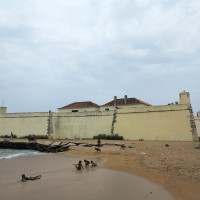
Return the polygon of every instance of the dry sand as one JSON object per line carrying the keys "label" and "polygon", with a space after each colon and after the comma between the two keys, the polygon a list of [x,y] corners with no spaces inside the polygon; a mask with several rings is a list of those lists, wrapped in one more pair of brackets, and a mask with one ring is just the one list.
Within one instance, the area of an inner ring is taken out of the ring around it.
{"label": "dry sand", "polygon": [[[102,144],[111,143],[116,143],[123,144],[134,148],[128,148],[121,150],[119,146],[115,146],[103,145],[101,153],[96,153],[93,147],[71,147],[71,150],[64,153],[66,155],[92,156],[96,156],[108,159],[104,166],[109,169],[113,169],[130,173],[144,178],[161,185],[167,190],[178,200],[199,200],[200,198],[199,190],[200,186],[200,149],[193,148],[199,143],[191,142],[161,142],[139,141],[102,141]],[[89,142],[94,143],[94,141],[82,141],[85,142]],[[165,147],[165,144],[169,144],[169,147]]]}

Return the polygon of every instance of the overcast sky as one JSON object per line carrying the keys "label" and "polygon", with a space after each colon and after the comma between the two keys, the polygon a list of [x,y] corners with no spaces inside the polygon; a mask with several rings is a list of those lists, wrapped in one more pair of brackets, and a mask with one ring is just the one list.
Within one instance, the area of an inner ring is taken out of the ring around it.
{"label": "overcast sky", "polygon": [[125,96],[138,98],[153,105],[164,105],[172,102],[179,101],[179,93],[184,90],[190,92],[191,100],[194,112],[200,111],[200,1],[194,0],[0,0],[0,103],[7,108],[7,112],[40,112],[57,111],[58,108],[74,102],[83,101],[92,101],[100,105],[104,104],[112,100],[114,96],[121,98]]}

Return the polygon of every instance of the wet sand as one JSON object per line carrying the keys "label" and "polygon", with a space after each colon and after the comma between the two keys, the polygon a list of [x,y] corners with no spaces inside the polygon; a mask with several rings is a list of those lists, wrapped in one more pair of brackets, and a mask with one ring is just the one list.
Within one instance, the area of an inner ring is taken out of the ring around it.
{"label": "wet sand", "polygon": [[[0,195],[3,200],[19,199],[21,200],[26,199],[33,200],[38,199],[47,200],[62,200],[66,199],[75,200],[79,199],[96,200],[108,200],[112,199],[119,200],[123,199],[130,200],[134,199],[141,200],[159,200],[162,196],[162,200],[172,200],[174,199],[170,193],[166,191],[163,187],[147,180],[130,174],[118,171],[103,168],[108,161],[101,157],[95,155],[91,156],[84,155],[74,156],[54,154],[46,154],[42,155],[26,156],[9,159],[0,160],[0,169],[1,173],[0,186]],[[81,159],[93,160],[98,164],[98,168],[91,168],[82,170],[77,172],[74,167],[73,164],[78,162]],[[41,180],[22,182],[16,182],[20,180],[22,172],[29,176],[35,176],[41,174],[42,176]]]}
{"label": "wet sand", "polygon": [[[198,145],[198,142],[177,142],[145,141],[112,141],[102,140],[103,147],[100,149],[102,150],[100,154],[95,152],[94,147],[79,147],[75,146],[70,148],[71,150],[64,153],[65,155],[92,156],[97,156],[101,158],[106,158],[108,161],[103,165],[107,168],[117,170],[125,172],[142,177],[155,183],[161,185],[174,196],[176,200],[199,200],[200,198],[199,192],[200,184],[200,149],[195,149],[194,146]],[[121,150],[119,146],[111,146],[105,144],[125,144],[127,148]],[[82,141],[91,143],[98,142],[93,140],[89,141]],[[165,144],[169,144],[169,147],[165,147]]]}

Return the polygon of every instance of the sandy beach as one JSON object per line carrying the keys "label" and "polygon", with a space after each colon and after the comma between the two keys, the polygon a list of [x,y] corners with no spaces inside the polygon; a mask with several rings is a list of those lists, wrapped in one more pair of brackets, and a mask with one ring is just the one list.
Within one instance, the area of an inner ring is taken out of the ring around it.
{"label": "sandy beach", "polygon": [[[13,159],[3,160],[0,161],[1,178],[0,183],[0,195],[2,200],[21,199],[26,199],[33,200],[37,199],[48,200],[52,200],[56,199],[61,200],[68,199],[75,200],[79,199],[88,200],[96,199],[94,200],[106,200],[113,199],[118,200],[125,199],[129,200],[136,199],[141,200],[145,199],[152,200],[159,200],[161,195],[163,200],[173,200],[172,195],[159,185],[152,183],[147,180],[141,178],[130,174],[103,168],[104,162],[100,157],[84,157],[87,159],[92,159],[98,164],[98,168],[87,168],[77,172],[72,163],[76,163],[82,158],[75,156],[74,157],[55,154],[48,154],[46,155],[38,155],[17,157]],[[24,173],[28,176],[42,175],[42,178],[39,180],[22,182],[18,182],[22,173]]]}
{"label": "sandy beach", "polygon": [[[82,199],[105,199],[135,199],[139,200],[148,199],[157,199],[168,200],[172,199],[183,200],[199,200],[198,190],[200,186],[200,150],[192,148],[198,143],[188,142],[168,142],[169,147],[165,147],[166,142],[129,141],[102,141],[101,153],[97,153],[93,147],[71,146],[69,151],[61,153],[52,154],[45,154],[34,156],[24,156],[11,159],[0,160],[1,179],[0,182],[0,191],[1,199],[5,200],[16,199]],[[80,172],[75,171],[73,164],[85,159],[94,160],[99,166],[94,169],[85,169]],[[42,179],[35,181],[29,181],[25,183],[17,182],[23,172],[28,176],[42,175]],[[105,144],[117,144],[125,144],[126,148],[122,150],[119,146]],[[85,143],[95,143],[95,140],[87,141],[84,140]]]}
{"label": "sandy beach", "polygon": [[[103,145],[101,153],[96,153],[94,148],[78,147],[71,147],[71,150],[64,153],[66,155],[77,155],[82,156],[89,155],[94,156],[92,155],[98,156],[101,158],[106,158],[107,162],[103,165],[107,168],[122,171],[142,177],[153,182],[161,185],[168,191],[178,200],[198,200],[200,199],[198,191],[200,187],[200,149],[196,149],[193,147],[199,144],[195,142],[164,142],[156,141],[158,142],[148,141],[106,141],[106,140],[101,142],[102,144],[111,143],[125,144],[127,148],[122,151],[119,146],[115,146]],[[165,147],[165,143],[169,145],[169,147]],[[94,141],[86,141],[89,142],[94,143]],[[128,148],[129,146],[134,148]]]}

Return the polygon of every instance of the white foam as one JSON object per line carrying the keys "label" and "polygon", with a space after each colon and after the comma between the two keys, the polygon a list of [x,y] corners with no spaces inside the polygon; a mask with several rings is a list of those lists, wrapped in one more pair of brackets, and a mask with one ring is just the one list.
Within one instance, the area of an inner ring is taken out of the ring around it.
{"label": "white foam", "polygon": [[30,150],[10,150],[10,152],[7,151],[9,150],[5,150],[5,153],[1,153],[0,156],[0,160],[3,159],[10,159],[21,156],[27,156],[31,155],[42,154],[42,153],[34,151],[31,152]]}

